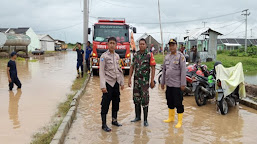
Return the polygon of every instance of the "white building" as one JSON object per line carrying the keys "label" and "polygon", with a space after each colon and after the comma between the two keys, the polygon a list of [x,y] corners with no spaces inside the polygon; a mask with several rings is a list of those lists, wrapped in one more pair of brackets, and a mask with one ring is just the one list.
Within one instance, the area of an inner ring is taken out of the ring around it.
{"label": "white building", "polygon": [[55,51],[55,41],[50,35],[44,34],[46,35],[38,35],[38,36],[40,43],[40,49],[44,51]]}

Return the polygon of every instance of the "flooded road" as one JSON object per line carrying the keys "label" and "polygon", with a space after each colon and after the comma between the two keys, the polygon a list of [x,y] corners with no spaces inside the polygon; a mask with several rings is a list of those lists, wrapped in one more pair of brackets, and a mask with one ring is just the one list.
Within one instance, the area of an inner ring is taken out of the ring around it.
{"label": "flooded road", "polygon": [[70,93],[70,88],[72,83],[76,76],[76,53],[72,52],[62,52],[57,55],[52,57],[41,57],[37,62],[21,61],[17,61],[17,65],[18,75],[20,80],[22,84],[22,89],[18,91],[16,85],[13,90],[14,91],[8,92],[8,80],[6,76],[6,72],[7,60],[0,60],[0,117],[0,143],[7,144],[17,144],[30,143],[32,135],[50,122],[51,118],[57,110],[57,105],[66,99],[66,94]]}
{"label": "flooded road", "polygon": [[[208,102],[204,107],[198,107],[196,104],[193,96],[184,97],[185,113],[184,112],[183,126],[179,129],[174,128],[177,122],[177,116],[174,123],[167,124],[162,121],[168,117],[168,113],[165,96],[165,91],[161,89],[158,85],[152,90],[150,90],[150,100],[148,120],[149,124],[148,128],[143,126],[143,113],[141,116],[141,122],[131,123],[130,120],[134,119],[134,105],[132,99],[132,88],[129,88],[125,85],[125,89],[121,93],[121,97],[120,110],[118,114],[118,120],[123,126],[118,128],[111,125],[111,110],[109,110],[107,121],[108,126],[113,130],[109,133],[102,131],[100,113],[101,92],[99,86],[99,77],[92,77],[90,81],[83,97],[81,98],[76,117],[68,134],[65,141],[66,144],[100,144],[104,143],[121,144],[133,143],[136,144],[144,144],[148,143],[153,144],[159,143],[160,144],[173,144],[208,143],[213,143],[217,144],[222,143],[245,143],[249,144],[256,143],[257,139],[256,135],[257,127],[256,121],[257,119],[257,111],[242,105],[229,109],[229,113],[224,116],[217,113],[215,104],[212,102]],[[125,84],[129,83],[128,82],[128,77],[125,77]]]}

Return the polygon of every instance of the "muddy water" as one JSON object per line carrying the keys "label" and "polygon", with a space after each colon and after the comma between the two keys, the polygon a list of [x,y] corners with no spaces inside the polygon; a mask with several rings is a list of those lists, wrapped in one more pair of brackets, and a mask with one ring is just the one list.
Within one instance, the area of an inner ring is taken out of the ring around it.
{"label": "muddy water", "polygon": [[257,74],[255,73],[253,74],[245,74],[245,82],[249,84],[252,84],[257,85]]}
{"label": "muddy water", "polygon": [[[184,97],[185,110],[182,129],[175,129],[174,127],[177,121],[177,117],[175,122],[167,124],[161,121],[166,119],[168,114],[164,92],[159,86],[150,91],[150,103],[148,120],[149,124],[149,127],[143,127],[143,121],[135,123],[130,122],[134,117],[134,105],[132,99],[132,89],[127,87],[124,91],[121,92],[121,97],[120,110],[118,114],[118,121],[124,125],[118,128],[111,125],[111,110],[110,108],[107,120],[108,126],[113,129],[111,133],[106,133],[101,130],[100,105],[101,99],[101,92],[99,88],[99,77],[93,77],[90,81],[85,94],[81,99],[78,109],[77,116],[66,138],[65,143],[68,144],[89,144],[93,143],[100,144],[104,143],[123,144],[131,143],[138,144],[143,144],[147,143],[154,144],[158,143],[161,144],[165,143],[168,144],[174,143],[175,144],[186,143],[184,144],[195,143],[256,143],[257,138],[256,135],[257,127],[256,123],[257,115],[257,111],[241,105],[230,109],[228,114],[225,116],[218,114],[214,102],[208,102],[206,106],[198,107],[195,102],[193,97]],[[128,79],[126,76],[125,83],[127,83]]]}
{"label": "muddy water", "polygon": [[52,116],[56,112],[57,104],[66,99],[65,95],[69,93],[72,82],[76,76],[75,64],[76,66],[76,53],[72,52],[61,52],[57,56],[49,57],[41,57],[37,62],[19,61],[17,63],[18,75],[22,84],[22,89],[18,91],[16,85],[11,93],[8,90],[8,81],[6,75],[6,70],[7,60],[0,60],[0,143],[7,144],[16,144],[29,143],[32,135],[36,132],[42,127],[50,122]]}

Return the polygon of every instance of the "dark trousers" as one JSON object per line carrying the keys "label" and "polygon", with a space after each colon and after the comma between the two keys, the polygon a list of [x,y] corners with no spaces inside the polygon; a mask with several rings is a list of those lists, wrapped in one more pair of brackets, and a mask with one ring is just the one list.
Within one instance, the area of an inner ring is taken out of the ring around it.
{"label": "dark trousers", "polygon": [[83,61],[77,61],[77,69],[78,71],[80,66],[81,68],[81,72],[83,72]]}
{"label": "dark trousers", "polygon": [[120,94],[119,86],[120,85],[116,82],[114,86],[115,87],[111,87],[108,83],[106,83],[106,87],[108,92],[103,94],[102,98],[101,107],[101,114],[107,114],[109,109],[110,102],[112,101],[112,114],[113,114],[119,111]]}
{"label": "dark trousers", "polygon": [[169,109],[173,109],[175,108],[177,109],[177,113],[183,113],[184,111],[184,105],[182,103],[183,101],[183,97],[182,92],[180,88],[170,87],[167,86],[166,93],[167,104]]}
{"label": "dark trousers", "polygon": [[87,72],[88,71],[90,71],[90,59],[86,59]]}
{"label": "dark trousers", "polygon": [[18,77],[17,76],[15,77],[11,77],[12,82],[9,83],[9,90],[12,90],[14,86],[14,84],[19,88],[21,88],[22,85]]}

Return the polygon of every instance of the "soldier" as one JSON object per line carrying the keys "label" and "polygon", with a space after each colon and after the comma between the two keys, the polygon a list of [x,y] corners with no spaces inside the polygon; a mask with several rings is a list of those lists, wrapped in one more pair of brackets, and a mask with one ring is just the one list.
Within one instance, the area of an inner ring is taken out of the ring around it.
{"label": "soldier", "polygon": [[131,78],[133,74],[134,70],[135,70],[134,80],[133,97],[134,102],[135,106],[135,112],[136,118],[130,122],[136,122],[141,120],[141,106],[142,104],[144,115],[144,126],[148,126],[147,118],[148,114],[149,96],[149,90],[150,70],[150,66],[151,68],[151,81],[150,86],[152,89],[155,85],[154,81],[155,71],[155,67],[156,63],[152,53],[148,52],[146,49],[146,40],[144,39],[140,39],[139,44],[139,46],[140,50],[136,52],[132,60],[132,63],[130,68],[129,81],[128,86],[131,87]]}
{"label": "soldier", "polygon": [[166,84],[166,95],[167,103],[169,110],[169,119],[163,121],[167,123],[174,121],[175,111],[174,107],[175,108],[177,109],[178,117],[178,122],[176,126],[174,127],[179,128],[182,126],[182,121],[183,117],[184,107],[182,103],[183,99],[182,91],[184,91],[186,84],[186,64],[184,55],[181,52],[177,51],[177,44],[176,40],[172,39],[168,42],[171,53],[167,55],[166,55],[163,66],[163,69],[161,83],[161,88],[164,89],[164,85]]}
{"label": "soldier", "polygon": [[124,88],[124,79],[122,70],[120,66],[119,65],[120,58],[118,54],[114,52],[117,44],[116,38],[112,37],[111,36],[108,40],[108,45],[109,51],[108,49],[105,53],[104,52],[100,58],[100,69],[99,73],[100,79],[100,87],[103,93],[101,105],[101,107],[102,129],[107,132],[110,132],[111,130],[106,124],[106,116],[108,112],[110,103],[112,100],[112,125],[119,126],[123,126],[117,122],[117,114],[119,110],[120,94],[119,86],[120,87],[121,85],[121,90],[125,89]]}

